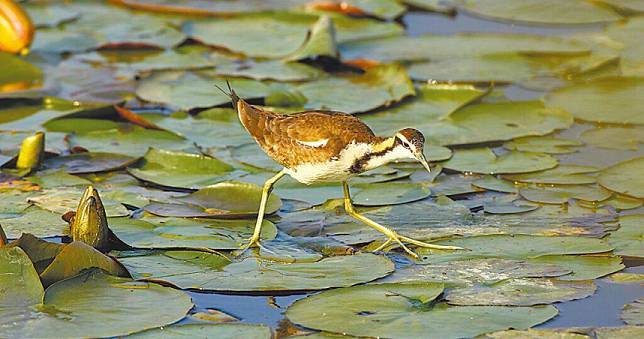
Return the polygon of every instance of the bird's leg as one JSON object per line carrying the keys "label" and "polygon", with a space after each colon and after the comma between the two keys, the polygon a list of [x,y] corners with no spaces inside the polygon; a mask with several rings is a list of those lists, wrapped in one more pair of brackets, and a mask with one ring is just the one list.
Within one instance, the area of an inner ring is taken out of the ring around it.
{"label": "bird's leg", "polygon": [[446,246],[430,244],[410,238],[398,235],[396,232],[367,218],[356,211],[353,206],[350,194],[348,183],[344,180],[343,184],[344,198],[344,205],[347,213],[356,219],[382,233],[388,237],[388,240],[376,249],[375,251],[381,250],[392,242],[398,243],[407,253],[418,259],[418,255],[410,250],[403,242],[407,242],[415,245],[421,247],[445,250],[457,250],[463,248],[452,246]]}
{"label": "bird's leg", "polygon": [[270,178],[265,182],[263,186],[261,200],[260,204],[256,223],[253,234],[248,243],[240,248],[242,252],[255,245],[259,245],[260,234],[264,216],[266,205],[274,184],[282,177],[286,174],[285,170],[282,170],[274,176]]}

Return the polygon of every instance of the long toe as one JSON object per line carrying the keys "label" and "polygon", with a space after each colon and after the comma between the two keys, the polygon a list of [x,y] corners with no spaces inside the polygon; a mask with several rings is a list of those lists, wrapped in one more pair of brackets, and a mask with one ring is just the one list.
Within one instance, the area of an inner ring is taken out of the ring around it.
{"label": "long toe", "polygon": [[424,242],[407,237],[403,236],[399,236],[400,239],[405,242],[421,247],[434,249],[447,250],[464,250],[464,248],[456,246],[449,246],[432,244]]}

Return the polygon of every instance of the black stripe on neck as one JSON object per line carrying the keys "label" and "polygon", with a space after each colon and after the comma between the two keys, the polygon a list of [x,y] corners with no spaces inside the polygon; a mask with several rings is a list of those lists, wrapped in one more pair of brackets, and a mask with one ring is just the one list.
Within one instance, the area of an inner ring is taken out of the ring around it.
{"label": "black stripe on neck", "polygon": [[356,159],[352,165],[349,169],[350,173],[358,174],[364,172],[365,168],[369,161],[375,157],[382,156],[391,151],[397,146],[395,142],[392,145],[380,151],[376,152],[368,153],[360,158]]}

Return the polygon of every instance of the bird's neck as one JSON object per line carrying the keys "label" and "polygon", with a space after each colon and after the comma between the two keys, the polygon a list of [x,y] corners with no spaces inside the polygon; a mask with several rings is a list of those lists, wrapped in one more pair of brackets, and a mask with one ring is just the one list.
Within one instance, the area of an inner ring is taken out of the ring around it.
{"label": "bird's neck", "polygon": [[363,156],[356,160],[352,169],[353,171],[358,173],[374,169],[396,160],[402,159],[407,157],[403,147],[395,144],[395,137],[381,139],[369,144],[369,151],[364,154]]}

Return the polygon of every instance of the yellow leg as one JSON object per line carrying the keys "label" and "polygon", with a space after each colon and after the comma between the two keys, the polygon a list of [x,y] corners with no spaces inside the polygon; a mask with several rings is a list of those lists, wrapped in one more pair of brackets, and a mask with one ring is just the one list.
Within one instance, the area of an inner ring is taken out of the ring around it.
{"label": "yellow leg", "polygon": [[262,195],[257,218],[255,228],[252,236],[247,244],[242,246],[240,249],[242,252],[253,246],[258,246],[260,238],[261,228],[263,221],[266,205],[274,184],[282,177],[286,174],[285,170],[282,170],[274,176],[270,178],[265,182],[263,186]]}
{"label": "yellow leg", "polygon": [[403,242],[406,242],[421,247],[445,250],[457,250],[463,248],[452,246],[445,246],[430,244],[410,238],[399,235],[394,231],[386,227],[375,222],[360,214],[354,209],[351,198],[348,184],[345,180],[343,183],[345,209],[349,215],[382,233],[388,237],[388,240],[376,249],[375,251],[381,250],[392,242],[398,243],[407,253],[418,259],[418,255],[410,250]]}

